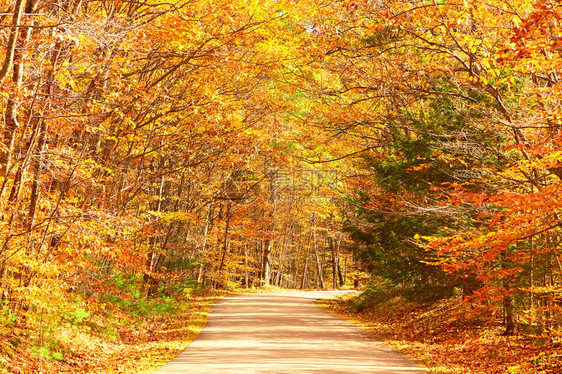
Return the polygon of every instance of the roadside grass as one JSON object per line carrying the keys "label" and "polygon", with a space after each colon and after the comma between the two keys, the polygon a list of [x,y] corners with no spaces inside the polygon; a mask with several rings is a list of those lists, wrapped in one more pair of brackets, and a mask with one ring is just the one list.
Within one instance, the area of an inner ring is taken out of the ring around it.
{"label": "roadside grass", "polygon": [[207,320],[210,305],[226,293],[207,290],[182,297],[162,297],[150,299],[130,300],[124,299],[105,304],[96,305],[97,310],[77,308],[65,319],[59,319],[40,329],[34,324],[4,327],[0,332],[0,373],[19,374],[41,373],[46,374],[89,373],[149,373],[173,358],[189,345],[204,327]]}
{"label": "roadside grass", "polygon": [[426,367],[430,373],[447,374],[483,374],[507,373],[512,374],[549,374],[562,373],[562,341],[559,337],[555,339],[543,339],[522,335],[507,337],[501,335],[502,329],[499,323],[488,323],[482,316],[460,317],[467,310],[457,299],[448,299],[432,304],[425,304],[408,301],[400,297],[395,297],[381,302],[375,307],[357,308],[359,295],[348,295],[336,299],[318,300],[317,304],[327,311],[364,328],[375,336],[387,342],[422,366]]}
{"label": "roadside grass", "polygon": [[259,288],[218,290],[193,288],[192,286],[182,287],[179,292],[161,292],[157,298],[141,298],[137,279],[125,279],[119,275],[112,281],[116,286],[114,292],[94,298],[69,293],[65,299],[49,300],[50,307],[35,306],[24,324],[17,324],[13,315],[5,308],[0,308],[0,374],[21,374],[120,373],[135,374],[150,373],[176,356],[191,343],[205,326],[211,304],[218,299],[230,294],[259,293],[282,293],[295,291],[272,286]]}

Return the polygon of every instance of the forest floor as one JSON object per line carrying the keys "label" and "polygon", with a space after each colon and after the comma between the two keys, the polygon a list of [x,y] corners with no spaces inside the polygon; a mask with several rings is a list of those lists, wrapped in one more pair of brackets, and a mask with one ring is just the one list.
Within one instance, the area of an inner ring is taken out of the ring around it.
{"label": "forest floor", "polygon": [[0,373],[19,374],[120,373],[149,373],[173,358],[195,339],[206,322],[210,305],[221,296],[215,293],[192,296],[181,305],[172,306],[161,300],[152,300],[149,306],[153,311],[144,315],[135,315],[117,310],[98,316],[89,316],[79,324],[50,326],[49,331],[30,331],[20,327],[14,327],[9,330],[0,331]]}
{"label": "forest floor", "polygon": [[527,335],[501,336],[502,329],[499,324],[487,324],[483,317],[459,318],[459,300],[447,300],[431,306],[410,302],[397,298],[386,302],[379,308],[370,308],[358,312],[354,306],[354,295],[330,300],[318,300],[317,304],[332,313],[353,322],[394,346],[401,352],[420,364],[428,368],[429,372],[443,374],[456,373],[493,374],[497,373],[522,374],[549,374],[562,373],[562,340],[560,336],[548,338]]}

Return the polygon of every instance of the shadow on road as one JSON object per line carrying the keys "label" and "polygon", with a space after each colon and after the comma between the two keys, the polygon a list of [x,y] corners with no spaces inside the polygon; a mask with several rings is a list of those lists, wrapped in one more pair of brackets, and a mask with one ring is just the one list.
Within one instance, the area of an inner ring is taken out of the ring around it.
{"label": "shadow on road", "polygon": [[210,318],[204,330],[190,346],[168,364],[155,372],[159,374],[170,373],[392,373],[424,373],[425,371],[397,352],[385,343],[374,339],[363,330],[322,310],[313,303],[314,299],[331,297],[335,294],[314,291],[286,294],[257,294],[233,296],[222,300],[213,305]]}

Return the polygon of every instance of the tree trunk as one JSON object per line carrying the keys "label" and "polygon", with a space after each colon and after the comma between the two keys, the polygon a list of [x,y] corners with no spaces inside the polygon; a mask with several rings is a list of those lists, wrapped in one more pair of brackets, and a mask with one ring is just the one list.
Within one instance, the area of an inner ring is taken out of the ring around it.
{"label": "tree trunk", "polygon": [[44,120],[41,120],[39,140],[38,144],[37,153],[37,157],[32,187],[30,203],[28,215],[28,230],[30,231],[34,229],[36,222],[36,217],[38,202],[40,197],[41,181],[41,176],[43,169],[44,165],[44,155],[46,140],[46,134],[48,130],[47,125]]}
{"label": "tree trunk", "polygon": [[[221,260],[219,268],[219,279],[222,278],[222,273],[224,266],[226,257],[228,250],[228,236],[230,227],[231,215],[231,210],[232,202],[227,203],[226,220],[226,226],[224,232],[222,247],[223,248]],[[225,277],[225,281],[226,283],[226,279]]]}
{"label": "tree trunk", "polygon": [[204,268],[204,264],[202,263],[200,263],[198,271],[198,275],[197,282],[198,284],[202,284]]}
{"label": "tree trunk", "polygon": [[273,240],[269,239],[264,242],[264,247],[262,259],[262,277],[264,286],[270,286],[271,270],[271,257],[273,245]]}
{"label": "tree trunk", "polygon": [[[12,96],[8,98],[6,109],[6,124],[3,136],[6,149],[5,154],[0,154],[0,160],[5,164],[1,171],[5,178],[0,188],[0,196],[2,196],[7,184],[12,167],[12,160],[15,146],[15,142],[17,131],[19,124],[17,117],[17,95],[19,94],[23,81],[23,62],[18,60],[23,58],[22,52],[17,50],[16,46],[21,46],[29,41],[31,34],[31,27],[22,27],[20,25],[23,12],[28,13],[32,13],[35,8],[35,3],[31,0],[17,0],[15,6],[12,22],[12,27],[5,58],[2,68],[0,70],[0,85],[13,67],[13,81],[15,85],[15,89]],[[60,50],[60,42],[56,42],[52,59],[53,69],[49,73],[47,80],[47,90],[50,91],[50,86],[53,79],[53,72]],[[22,28],[21,32],[18,32],[20,28]]]}
{"label": "tree trunk", "polygon": [[[513,304],[513,300],[508,287],[509,279],[504,279],[504,294],[503,298],[504,320],[504,325],[505,329],[502,335],[505,336],[512,336],[515,331],[514,315]],[[509,256],[508,248],[504,249],[506,250],[501,251],[500,258],[502,268],[505,268],[508,261],[510,261]]]}
{"label": "tree trunk", "polygon": [[307,247],[306,255],[305,256],[305,260],[303,268],[302,278],[300,286],[301,289],[305,289],[307,274],[308,268],[308,264],[310,249],[310,247]]}
{"label": "tree trunk", "polygon": [[[210,207],[206,215],[206,219],[205,224],[203,241],[201,253],[201,257],[205,257],[204,256],[207,250],[208,231],[212,223],[212,216],[214,209],[214,203],[208,206]],[[204,275],[204,263],[202,260],[199,267],[198,279],[198,283],[201,284],[204,278],[203,273]],[[200,259],[203,260],[204,258]]]}
{"label": "tree trunk", "polygon": [[15,56],[17,39],[18,39],[18,33],[20,26],[23,12],[26,1],[24,0],[16,0],[14,8],[14,12],[12,16],[12,24],[9,38],[3,65],[0,71],[0,84],[2,84],[4,80],[7,76],[13,65]]}
{"label": "tree trunk", "polygon": [[313,245],[315,253],[315,256],[317,268],[317,277],[318,281],[316,286],[319,288],[323,289],[325,288],[323,276],[323,268],[320,256],[319,250],[319,246],[317,238],[316,228],[314,228],[313,231]]}
{"label": "tree trunk", "polygon": [[[504,323],[505,329],[502,335],[505,336],[510,336],[514,335],[515,329],[514,317],[513,308],[513,301],[511,296],[504,296],[503,300],[504,314]],[[507,290],[504,291],[507,292]]]}
{"label": "tree trunk", "polygon": [[337,289],[338,287],[338,281],[339,255],[336,246],[335,239],[331,238],[328,239],[331,252],[332,266],[332,276],[333,280],[332,285],[333,289]]}
{"label": "tree trunk", "polygon": [[345,286],[347,278],[347,256],[344,255],[344,264],[343,275],[342,273],[341,264],[339,268],[340,284],[343,286]]}
{"label": "tree trunk", "polygon": [[247,245],[244,245],[244,257],[245,277],[244,288],[247,289],[249,288],[249,280],[248,261],[248,252]]}

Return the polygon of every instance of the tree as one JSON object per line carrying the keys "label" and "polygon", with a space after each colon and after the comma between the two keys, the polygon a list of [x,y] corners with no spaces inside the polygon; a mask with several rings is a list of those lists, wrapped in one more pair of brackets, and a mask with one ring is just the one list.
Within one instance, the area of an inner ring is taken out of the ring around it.
{"label": "tree", "polygon": [[[528,299],[536,299],[529,290],[531,273],[537,274],[537,259],[543,257],[542,249],[549,248],[540,272],[548,273],[551,279],[550,300],[558,299],[557,283],[560,273],[550,260],[560,257],[553,238],[557,236],[556,192],[558,184],[557,119],[558,103],[554,92],[558,74],[557,36],[551,31],[556,29],[558,5],[511,1],[475,2],[374,2],[350,1],[334,5],[316,19],[310,33],[316,43],[308,50],[317,57],[316,70],[303,71],[300,81],[309,95],[316,98],[316,124],[328,135],[320,141],[347,145],[336,159],[363,157],[367,162],[354,164],[363,176],[351,185],[359,190],[356,199],[358,219],[351,223],[360,253],[373,269],[402,280],[401,269],[424,268],[423,262],[439,264],[446,273],[455,274],[467,297],[504,314],[507,335],[513,333],[515,310],[525,310]],[[396,248],[406,248],[415,255],[410,266],[392,265],[391,260],[408,258]],[[429,235],[426,244],[427,258],[412,242],[419,236]],[[537,242],[550,244],[538,249]]]}

